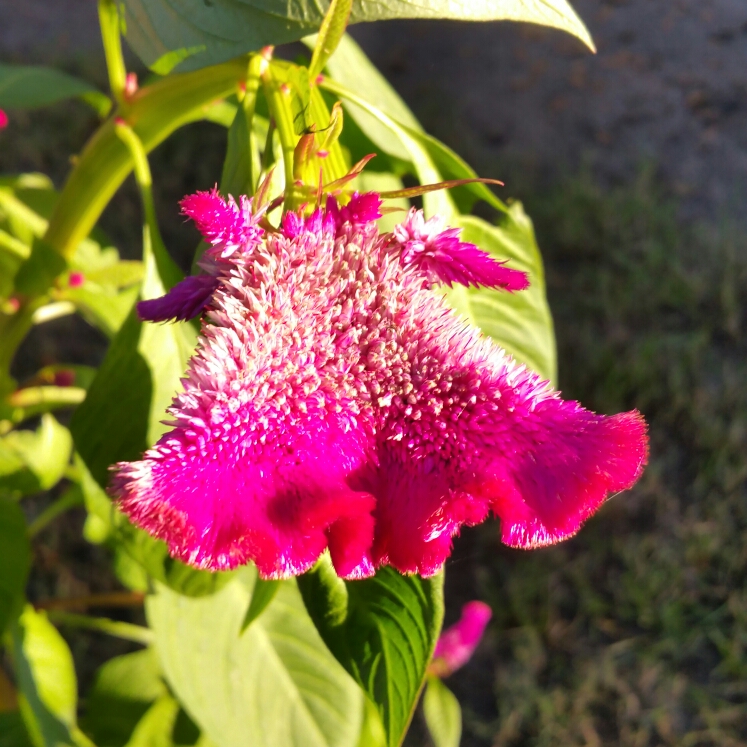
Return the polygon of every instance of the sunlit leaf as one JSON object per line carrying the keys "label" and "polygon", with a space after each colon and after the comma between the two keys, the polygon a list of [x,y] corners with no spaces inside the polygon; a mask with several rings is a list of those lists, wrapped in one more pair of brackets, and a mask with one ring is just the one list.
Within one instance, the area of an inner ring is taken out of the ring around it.
{"label": "sunlit leaf", "polygon": [[[125,0],[127,41],[148,66],[156,65],[162,73],[167,66],[183,71],[214,64],[262,47],[297,40],[318,30],[330,3],[316,0],[210,0],[184,0],[176,5],[165,0]],[[466,0],[462,3],[451,0],[389,0],[385,3],[354,0],[350,19],[350,23],[401,18],[446,18],[477,21],[496,20],[523,21],[562,29],[574,35],[593,48],[588,32],[566,0]]]}
{"label": "sunlit leaf", "polygon": [[312,81],[321,73],[330,57],[337,47],[345,31],[353,5],[353,0],[331,0],[329,8],[322,22],[313,51],[311,62],[309,66],[309,74]]}
{"label": "sunlit leaf", "polygon": [[518,360],[550,381],[556,380],[557,362],[553,323],[546,296],[543,265],[530,220],[519,203],[513,203],[497,227],[475,216],[460,216],[455,219],[456,225],[462,226],[462,239],[475,244],[499,260],[507,260],[510,267],[528,272],[530,284],[528,289],[514,293],[492,289],[455,286],[446,292],[449,303]]}
{"label": "sunlit leaf", "polygon": [[423,712],[428,730],[435,747],[459,747],[462,729],[461,706],[454,695],[438,677],[429,677],[423,697]]}
{"label": "sunlit leaf", "polygon": [[37,612],[28,605],[20,618],[12,627],[12,652],[21,712],[30,736],[36,747],[54,747],[59,744],[73,746],[76,720],[77,684],[71,652],[61,635],[42,612]]}
{"label": "sunlit leaf", "polygon": [[190,599],[161,587],[146,603],[148,621],[156,635],[156,647],[169,685],[185,708],[209,739],[221,747],[356,747],[361,721],[363,698],[357,686],[330,655],[308,617],[294,581],[283,581],[274,599],[257,619],[241,634],[241,628],[255,584],[256,570],[245,566],[231,583],[210,598]]}
{"label": "sunlit leaf", "polygon": [[0,494],[4,491],[18,495],[23,495],[46,490],[57,484],[64,474],[70,459],[72,447],[72,439],[69,431],[56,420],[52,415],[47,413],[42,416],[41,422],[36,431],[24,430],[14,430],[0,438]]}

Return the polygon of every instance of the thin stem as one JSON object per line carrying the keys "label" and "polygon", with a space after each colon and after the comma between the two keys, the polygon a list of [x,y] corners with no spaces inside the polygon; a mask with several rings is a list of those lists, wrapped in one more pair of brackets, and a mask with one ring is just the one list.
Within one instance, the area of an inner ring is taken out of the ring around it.
{"label": "thin stem", "polygon": [[153,631],[146,627],[124,622],[112,620],[108,618],[101,618],[58,611],[50,611],[48,616],[51,621],[64,625],[101,632],[119,638],[142,644],[146,646],[151,645],[155,639]]}
{"label": "thin stem", "polygon": [[111,91],[119,105],[124,104],[126,80],[126,69],[123,57],[120,29],[120,14],[116,0],[99,0],[98,5],[99,19]]}
{"label": "thin stem", "polygon": [[43,600],[34,604],[37,609],[51,610],[84,609],[91,607],[141,607],[145,598],[145,593],[124,591],[65,598],[59,598]]}
{"label": "thin stem", "polygon": [[271,117],[271,121],[275,123],[282,149],[285,181],[285,209],[290,210],[296,209],[299,198],[296,194],[294,174],[294,154],[298,138],[295,133],[291,103],[292,91],[289,85],[281,83],[273,74],[272,66],[268,66],[262,76],[263,87]]}
{"label": "thin stem", "polygon": [[152,187],[152,177],[146,152],[141,141],[133,129],[124,120],[118,119],[115,123],[115,132],[128,148],[133,159],[135,177],[139,188],[144,212],[146,229],[149,235],[150,244],[158,269],[159,275],[167,290],[175,285],[182,279],[182,275],[168,254],[161,235],[156,215]]}
{"label": "thin stem", "polygon": [[[133,167],[133,156],[114,131],[114,121],[110,119],[99,127],[80,155],[57,201],[44,237],[45,242],[64,257],[71,258],[78,245],[91,231],[103,210]],[[128,102],[127,120],[136,132],[146,152],[150,151],[178,128],[190,122],[206,118],[210,107],[213,103],[238,90],[239,84],[246,76],[247,57],[241,57],[223,64],[183,74],[173,74],[148,86],[139,89]]]}

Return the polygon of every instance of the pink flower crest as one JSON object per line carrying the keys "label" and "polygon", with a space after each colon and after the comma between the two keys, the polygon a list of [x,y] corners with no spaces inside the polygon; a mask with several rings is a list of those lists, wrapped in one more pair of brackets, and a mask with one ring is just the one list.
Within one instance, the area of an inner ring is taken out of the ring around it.
{"label": "pink flower crest", "polygon": [[483,636],[486,627],[492,616],[492,611],[488,605],[479,601],[473,601],[463,605],[461,617],[458,622],[442,633],[438,640],[434,653],[433,660],[429,668],[430,672],[440,677],[447,677],[469,661]]}
{"label": "pink flower crest", "polygon": [[[229,569],[253,560],[264,578],[279,578],[304,573],[327,548],[340,577],[364,578],[386,563],[405,573],[436,574],[461,526],[482,522],[491,512],[500,518],[502,540],[512,547],[531,548],[557,542],[574,534],[609,495],[628,488],[639,478],[647,457],[646,425],[637,411],[606,417],[563,399],[545,381],[519,364],[447,306],[437,280],[472,283],[494,278],[485,258],[457,263],[438,255],[473,257],[481,250],[463,243],[446,227],[441,235],[415,212],[392,234],[380,234],[376,226],[378,200],[361,196],[355,211],[330,204],[306,217],[288,212],[280,230],[260,234],[247,202],[223,201],[214,191],[187,198],[182,205],[214,248],[208,267],[215,284],[205,303],[200,341],[170,410],[172,427],[139,461],[116,464],[111,489],[120,507],[137,525],[166,541],[173,555],[200,569]],[[432,261],[415,261],[410,255],[416,231]],[[446,272],[455,263],[471,272]],[[514,272],[484,255],[503,272]]]}

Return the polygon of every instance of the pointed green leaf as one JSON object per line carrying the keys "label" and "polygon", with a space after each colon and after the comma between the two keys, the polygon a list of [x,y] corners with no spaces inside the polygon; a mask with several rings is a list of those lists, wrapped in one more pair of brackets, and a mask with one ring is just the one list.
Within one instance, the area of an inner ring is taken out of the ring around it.
{"label": "pointed green leaf", "polygon": [[313,51],[312,58],[309,68],[309,75],[312,83],[324,68],[328,60],[335,50],[344,34],[353,5],[353,0],[331,0],[329,7],[320,28]]}
{"label": "pointed green leaf", "polygon": [[172,734],[179,711],[179,704],[174,698],[167,694],[160,697],[146,712],[135,728],[130,739],[127,743],[127,747],[173,747]]}
{"label": "pointed green leaf", "polygon": [[31,563],[31,549],[24,514],[18,505],[9,499],[0,497],[0,639],[14,612],[21,611],[22,599]]}
{"label": "pointed green leaf", "polygon": [[47,412],[42,416],[40,425],[36,431],[16,430],[0,437],[0,493],[5,491],[15,495],[24,495],[49,489],[58,483],[63,476],[69,463],[72,447],[72,439],[69,431]]}
{"label": "pointed green leaf", "polygon": [[[148,66],[163,65],[163,60],[178,61],[175,70],[192,70],[226,60],[246,52],[299,39],[319,29],[330,3],[312,0],[183,0],[177,4],[162,0],[125,0],[128,43]],[[445,18],[476,21],[499,20],[523,21],[557,28],[572,33],[593,50],[592,43],[587,30],[566,0],[471,0],[464,2],[449,0],[389,0],[385,2],[353,1],[350,23],[400,18]]]}
{"label": "pointed green leaf", "polygon": [[36,747],[55,747],[59,745],[73,745],[76,719],[77,685],[71,652],[64,640],[53,625],[49,622],[45,614],[27,606],[19,619],[12,627],[12,654],[18,689],[20,709],[30,736]]}
{"label": "pointed green leaf", "polygon": [[32,108],[44,106],[66,99],[93,93],[97,93],[103,96],[95,87],[87,82],[53,68],[38,66],[30,66],[12,65],[0,63],[0,108]]}
{"label": "pointed green leaf", "polygon": [[281,581],[271,579],[265,580],[257,578],[252,594],[249,606],[241,626],[242,633],[266,608],[274,598],[280,587]]}
{"label": "pointed green leaf", "polygon": [[214,596],[191,600],[162,587],[145,603],[148,620],[156,635],[156,646],[169,686],[206,736],[220,747],[355,747],[361,725],[362,697],[359,689],[330,655],[308,617],[294,581],[283,581],[274,599],[242,635],[240,630],[255,584],[256,572],[251,566],[240,570],[235,579]]}
{"label": "pointed green leaf", "polygon": [[457,699],[454,695],[438,677],[429,677],[423,697],[423,712],[427,726],[435,747],[459,747],[462,729],[461,707]]}
{"label": "pointed green leaf", "polygon": [[333,654],[362,687],[379,712],[389,747],[397,747],[401,744],[418,700],[425,676],[441,627],[443,615],[443,574],[427,579],[416,576],[404,576],[389,567],[381,568],[373,578],[345,583],[335,575],[328,558],[324,557],[313,570],[298,578],[298,583],[308,610],[323,639]]}

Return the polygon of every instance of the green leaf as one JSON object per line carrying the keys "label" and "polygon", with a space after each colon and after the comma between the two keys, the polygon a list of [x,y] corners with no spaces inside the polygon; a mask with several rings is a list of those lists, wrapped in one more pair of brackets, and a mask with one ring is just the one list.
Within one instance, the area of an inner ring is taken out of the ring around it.
{"label": "green leaf", "polygon": [[24,591],[31,563],[31,549],[24,514],[16,503],[6,498],[0,498],[0,639],[15,612],[20,611]]}
{"label": "green leaf", "polygon": [[423,712],[428,729],[435,747],[459,747],[462,729],[461,707],[456,697],[443,683],[439,678],[431,676],[428,680],[423,699]]}
{"label": "green leaf", "polygon": [[255,584],[256,570],[245,566],[231,583],[210,598],[190,599],[161,587],[146,602],[147,619],[156,636],[156,646],[169,686],[206,736],[220,747],[355,747],[361,724],[362,700],[360,690],[330,655],[308,617],[294,581],[283,581],[273,601],[242,635],[240,630]]}
{"label": "green leaf", "polygon": [[28,735],[23,719],[19,711],[10,711],[8,712],[0,712],[0,747],[33,747]]}
{"label": "green leaf", "polygon": [[99,329],[109,337],[113,337],[122,327],[132,309],[138,295],[138,287],[135,286],[119,291],[92,283],[85,283],[77,288],[69,288],[59,294],[62,299],[72,302],[81,316],[93,326]]}
{"label": "green leaf", "polygon": [[18,495],[24,495],[50,489],[62,478],[69,463],[72,447],[72,439],[69,430],[58,423],[52,415],[47,413],[42,416],[40,426],[36,431],[14,430],[0,438],[0,492],[5,491]]}
{"label": "green leaf", "polygon": [[379,712],[389,747],[400,745],[411,719],[441,627],[443,616],[443,573],[427,580],[417,576],[403,576],[390,567],[381,568],[374,577],[360,581],[344,582],[335,575],[326,555],[312,571],[298,578],[298,584],[309,613],[324,641],[338,660],[362,687]]}
{"label": "green leaf", "polygon": [[[163,64],[163,60],[178,61],[175,70],[191,70],[213,64],[262,47],[297,40],[319,29],[330,3],[316,0],[212,0],[208,3],[201,0],[183,0],[177,5],[164,0],[125,0],[128,43],[147,65]],[[471,0],[457,3],[452,0],[390,0],[384,2],[353,1],[350,23],[400,18],[446,18],[477,21],[496,20],[523,21],[562,29],[576,36],[593,50],[593,45],[585,27],[566,0]]]}
{"label": "green leaf", "polygon": [[386,747],[387,740],[383,725],[376,706],[366,696],[364,706],[364,715],[362,728],[357,747]]}
{"label": "green leaf", "polygon": [[541,257],[535,238],[531,221],[524,212],[521,203],[512,203],[502,222],[496,227],[475,216],[460,216],[454,222],[462,228],[462,240],[475,244],[499,260],[507,260],[510,267],[529,273],[530,287],[526,290],[514,293],[491,289],[456,286],[447,291],[449,304],[476,325],[515,358],[551,382],[555,382],[557,373],[557,358],[552,318],[546,297],[544,273]]}
{"label": "green leaf", "polygon": [[200,596],[212,594],[226,584],[233,575],[229,572],[211,572],[194,569],[170,557],[165,543],[134,527],[124,515],[116,509],[109,497],[90,472],[85,462],[76,454],[75,466],[88,513],[83,535],[90,541],[96,543],[109,542],[114,552],[114,571],[121,582],[130,589],[144,592],[148,590],[152,579],[156,579],[178,592],[188,596]]}
{"label": "green leaf", "polygon": [[20,710],[32,741],[36,747],[55,747],[60,744],[73,746],[76,717],[77,685],[71,652],[61,635],[42,612],[36,612],[31,606],[27,606],[17,622],[12,627],[12,653],[19,695]]}
{"label": "green leaf", "polygon": [[33,108],[48,105],[66,99],[93,93],[100,93],[95,87],[87,82],[58,70],[41,66],[29,66],[11,65],[0,63],[0,108]]}
{"label": "green leaf", "polygon": [[98,669],[93,686],[86,699],[86,709],[81,721],[81,727],[98,747],[123,747],[131,737],[135,728],[155,701],[168,693],[155,651],[150,647],[141,651],[116,657],[108,661]]}
{"label": "green leaf", "polygon": [[344,34],[353,5],[353,0],[332,0],[322,22],[313,50],[312,58],[309,67],[309,78],[314,82],[326,65],[329,58],[333,54]]}
{"label": "green leaf", "polygon": [[[350,36],[346,35],[341,41],[337,50],[326,66],[334,80],[332,85],[340,85],[365,101],[368,105],[396,123],[397,127],[393,129],[369,110],[346,100],[346,108],[370,140],[382,150],[390,155],[405,161],[411,161],[411,150],[406,147],[397,133],[402,130],[426,152],[444,179],[468,179],[477,176],[476,172],[457,154],[435,138],[424,132],[420,124],[405,103]],[[450,191],[461,212],[469,212],[477,198],[484,200],[500,211],[505,211],[506,207],[485,184],[475,183]],[[362,87],[357,83],[361,80],[366,80],[366,86]]]}
{"label": "green leaf", "polygon": [[179,703],[169,695],[163,695],[149,708],[135,728],[131,738],[127,743],[127,747],[172,747],[172,734],[179,711]]}
{"label": "green leaf", "polygon": [[187,323],[161,325],[141,323],[133,310],[113,340],[96,377],[92,383],[85,401],[76,409],[71,424],[76,449],[99,484],[105,486],[108,481],[108,469],[114,462],[138,459],[144,450],[156,440],[166,428],[161,421],[176,392],[188,358],[194,348],[195,329]]}
{"label": "green leaf", "polygon": [[[347,89],[356,92],[370,105],[401,125],[416,131],[423,129],[409,108],[354,40],[347,33],[341,40],[335,52],[328,61],[326,67],[333,80]],[[388,127],[369,111],[347,100],[345,107],[372,143],[386,153],[403,160],[410,160],[409,153],[395,132]],[[366,81],[365,87],[360,85],[361,79]]]}
{"label": "green leaf", "polygon": [[241,626],[242,633],[267,607],[272,602],[280,587],[281,582],[273,579],[265,580],[257,578],[252,594],[249,606]]}

